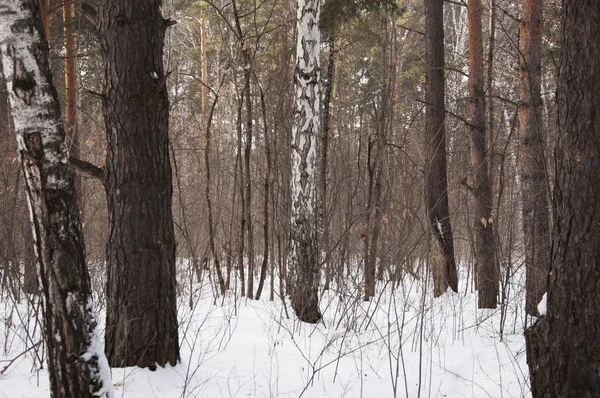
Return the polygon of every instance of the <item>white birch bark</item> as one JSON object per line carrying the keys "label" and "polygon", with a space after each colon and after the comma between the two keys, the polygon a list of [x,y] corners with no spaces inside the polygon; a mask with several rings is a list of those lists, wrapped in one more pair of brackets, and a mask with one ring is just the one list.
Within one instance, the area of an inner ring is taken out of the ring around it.
{"label": "white birch bark", "polygon": [[56,93],[52,83],[48,59],[48,48],[43,35],[37,0],[0,0],[0,51],[6,78],[19,153],[26,180],[26,190],[29,203],[37,265],[43,301],[45,337],[48,354],[51,394],[56,397],[79,396],[112,396],[112,385],[107,362],[98,335],[92,310],[91,291],[82,232],[73,188],[73,174],[68,162],[68,151],[64,141],[65,134]]}
{"label": "white birch bark", "polygon": [[319,129],[320,91],[320,38],[319,21],[321,4],[319,0],[297,0],[297,37],[296,52],[294,117],[292,127],[292,177],[291,184],[292,194],[291,239],[290,266],[294,268],[295,279],[292,296],[292,305],[299,318],[304,322],[316,323],[321,317],[318,307],[317,293],[319,276],[316,236],[317,227],[316,206],[316,137]]}

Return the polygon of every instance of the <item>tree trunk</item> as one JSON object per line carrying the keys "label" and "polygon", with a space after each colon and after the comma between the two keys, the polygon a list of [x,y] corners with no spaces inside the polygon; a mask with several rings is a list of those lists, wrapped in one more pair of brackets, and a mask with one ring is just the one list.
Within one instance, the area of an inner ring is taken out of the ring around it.
{"label": "tree trunk", "polygon": [[201,40],[200,44],[201,62],[201,75],[202,79],[201,94],[201,109],[203,117],[206,118],[208,109],[208,67],[207,62],[206,43],[207,39],[206,30],[206,13],[202,10],[200,18]]}
{"label": "tree trunk", "polygon": [[48,366],[51,394],[55,397],[75,397],[112,396],[112,385],[106,359],[98,343],[99,337],[92,309],[91,290],[82,231],[73,187],[73,173],[68,161],[68,154],[56,90],[53,85],[48,59],[48,47],[44,37],[37,0],[1,0],[0,5],[0,21],[2,40],[0,50],[7,83],[19,152],[26,181],[26,189],[29,201],[38,271],[43,297],[44,334],[48,353]]}
{"label": "tree trunk", "polygon": [[309,323],[317,323],[322,317],[318,305],[318,287],[320,276],[318,264],[318,246],[316,240],[317,219],[316,214],[316,137],[319,130],[320,94],[320,39],[319,22],[321,2],[317,0],[297,0],[297,28],[294,113],[292,125],[292,165],[291,186],[292,192],[291,233],[290,265],[294,270],[294,283],[291,300],[293,308],[300,320]]}
{"label": "tree trunk", "polygon": [[253,298],[254,286],[254,259],[253,226],[251,217],[252,211],[252,198],[250,162],[253,136],[253,116],[251,96],[252,61],[248,47],[248,43],[245,38],[241,25],[237,2],[234,0],[231,2],[233,11],[237,36],[239,40],[241,56],[243,63],[241,66],[244,71],[244,85],[242,95],[245,101],[246,117],[246,124],[244,150],[243,175],[245,173],[243,189],[245,190],[244,194],[243,217],[246,230],[247,241],[248,269],[247,297]]}
{"label": "tree trunk", "polygon": [[78,126],[77,121],[77,80],[76,57],[75,10],[74,0],[63,0],[62,6],[64,27],[65,69],[65,98],[66,102],[65,113],[65,127],[67,136],[71,141],[70,154],[76,157],[79,157],[78,148],[74,144]]}
{"label": "tree trunk", "polygon": [[[80,140],[78,128],[78,93],[77,82],[76,43],[75,20],[75,0],[63,0],[62,4],[64,32],[64,41],[65,57],[64,61],[65,71],[65,127],[70,156],[80,159]],[[76,191],[79,196],[80,202],[83,197],[81,190],[82,187],[80,174],[76,172],[75,181],[75,185]]]}
{"label": "tree trunk", "polygon": [[427,55],[426,60],[426,96],[425,163],[425,183],[427,210],[431,228],[443,252],[444,261],[436,262],[433,272],[434,276],[434,293],[436,297],[446,292],[448,285],[453,291],[458,292],[458,278],[454,255],[453,235],[450,221],[447,190],[445,124],[444,83],[444,45],[443,0],[425,0],[426,34]]}
{"label": "tree trunk", "polygon": [[114,366],[163,366],[167,363],[174,365],[179,359],[176,295],[175,246],[172,212],[172,180],[168,142],[168,129],[169,107],[162,56],[164,36],[168,23],[161,15],[161,0],[134,3],[127,0],[103,0],[99,12],[99,37],[105,64],[106,93],[104,99],[104,113],[107,135],[106,186],[109,214],[109,235],[107,247],[108,272],[106,349],[110,364]]}
{"label": "tree trunk", "polygon": [[239,170],[239,187],[241,207],[240,218],[240,233],[238,253],[238,267],[241,283],[241,297],[245,296],[246,292],[244,265],[244,255],[246,224],[246,220],[245,216],[246,212],[245,208],[246,204],[244,186],[244,176],[242,162],[242,119],[243,99],[243,95],[241,95],[238,103],[236,124],[237,132],[237,140],[236,165],[237,167],[235,171],[237,174]]}
{"label": "tree trunk", "polygon": [[472,164],[475,174],[475,179],[473,190],[475,199],[476,255],[476,261],[478,292],[478,308],[496,308],[499,288],[499,272],[495,258],[495,246],[493,230],[491,186],[489,182],[486,136],[485,101],[483,63],[482,7],[480,0],[469,0],[468,6],[469,44],[469,77],[468,82],[470,95],[471,125],[471,144]]}
{"label": "tree trunk", "polygon": [[552,261],[547,284],[547,313],[526,331],[528,364],[530,371],[533,397],[600,397],[600,274],[600,177],[600,95],[600,0],[580,0],[575,1],[563,1],[563,24],[562,57],[558,79],[557,95],[558,121],[558,139],[556,153],[556,181],[553,204],[555,219],[553,230]]}
{"label": "tree trunk", "polygon": [[[271,152],[268,129],[267,118],[266,103],[263,89],[258,84],[260,98],[261,111],[263,120],[263,132],[265,143],[266,167],[266,172],[264,182],[263,223],[263,257],[261,267],[259,283],[255,299],[259,300],[265,283],[269,258],[269,247],[270,243],[269,234],[269,197],[271,174]],[[273,264],[271,267],[271,296],[273,293]]]}
{"label": "tree trunk", "polygon": [[206,124],[206,139],[204,155],[204,162],[206,177],[205,197],[207,205],[209,236],[209,242],[211,254],[213,260],[218,281],[221,293],[224,295],[226,290],[226,284],[222,273],[219,256],[216,249],[214,228],[213,213],[211,194],[211,174],[210,161],[211,139],[211,130],[214,111],[219,98],[219,94],[215,92],[215,98],[209,112]]}
{"label": "tree trunk", "polygon": [[50,39],[50,29],[49,31],[50,23],[50,0],[38,0],[40,11],[41,19],[45,38],[48,42]]}
{"label": "tree trunk", "polygon": [[326,73],[323,80],[324,89],[323,102],[323,117],[321,141],[321,167],[320,171],[319,220],[319,253],[324,253],[323,264],[326,272],[325,289],[329,289],[332,270],[330,264],[329,235],[329,221],[327,195],[328,193],[328,182],[327,178],[328,170],[329,142],[331,127],[332,101],[333,87],[336,66],[335,59],[335,34],[336,30],[335,26],[331,26],[327,34],[328,58],[328,65]]}
{"label": "tree trunk", "polygon": [[522,204],[526,271],[526,312],[531,315],[538,316],[537,305],[545,292],[547,275],[550,268],[550,234],[547,184],[544,157],[544,137],[542,129],[541,108],[541,61],[542,39],[541,32],[542,0],[524,0],[520,38],[520,69],[519,76],[520,82],[519,129],[521,141],[521,154],[520,159],[523,200]]}

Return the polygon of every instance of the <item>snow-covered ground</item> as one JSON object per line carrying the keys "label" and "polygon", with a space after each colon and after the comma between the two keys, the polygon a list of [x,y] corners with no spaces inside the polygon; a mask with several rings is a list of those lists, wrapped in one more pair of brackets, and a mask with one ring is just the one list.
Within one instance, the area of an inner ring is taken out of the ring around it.
{"label": "snow-covered ground", "polygon": [[[459,294],[449,293],[437,299],[431,298],[430,287],[423,288],[423,283],[408,276],[396,289],[379,284],[380,295],[370,302],[361,300],[359,290],[348,286],[324,292],[321,303],[325,322],[318,325],[302,324],[296,320],[288,303],[286,311],[280,298],[268,302],[268,282],[261,301],[241,299],[233,294],[215,299],[209,286],[193,285],[191,309],[189,292],[182,294],[179,313],[180,325],[181,363],[174,367],[160,368],[156,371],[135,368],[113,369],[112,375],[117,397],[363,397],[529,397],[521,297],[509,298],[505,318],[499,310],[477,310],[477,293]],[[49,397],[47,372],[40,368],[38,356],[42,355],[41,347],[24,352],[40,339],[31,304],[22,301],[17,304],[4,297],[0,310],[0,397]]]}

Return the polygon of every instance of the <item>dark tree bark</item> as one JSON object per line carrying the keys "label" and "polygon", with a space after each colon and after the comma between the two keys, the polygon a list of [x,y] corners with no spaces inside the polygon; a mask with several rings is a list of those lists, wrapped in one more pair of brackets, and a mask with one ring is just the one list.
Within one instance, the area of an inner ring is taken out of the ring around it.
{"label": "dark tree bark", "polygon": [[541,107],[541,61],[542,39],[541,28],[543,4],[541,0],[524,0],[520,37],[520,90],[519,119],[521,147],[520,161],[523,198],[522,208],[525,249],[526,279],[526,312],[531,315],[538,316],[537,305],[545,292],[547,275],[550,268],[550,234],[548,200],[548,194],[544,156],[544,140]]}
{"label": "dark tree bark", "polygon": [[42,24],[46,40],[49,41],[50,37],[50,0],[38,0],[39,5]]}
{"label": "dark tree bark", "polygon": [[478,299],[478,308],[496,308],[499,288],[499,272],[495,258],[495,246],[493,228],[491,186],[489,182],[486,136],[485,102],[483,60],[482,8],[480,0],[469,0],[468,4],[469,46],[469,78],[468,82],[470,95],[471,125],[471,144],[472,164],[475,174],[475,179],[473,189],[475,200],[476,256]]}
{"label": "dark tree bark", "polygon": [[378,110],[377,117],[375,144],[375,155],[373,163],[373,180],[372,199],[368,213],[373,216],[372,227],[366,238],[369,242],[365,271],[365,301],[368,301],[370,297],[374,297],[375,293],[377,262],[379,254],[380,238],[383,231],[383,218],[385,205],[383,198],[383,193],[385,182],[385,173],[387,161],[386,148],[388,133],[392,129],[393,121],[395,88],[396,78],[396,35],[394,23],[390,23],[391,32],[385,29],[386,38],[384,44],[384,53],[387,60],[384,71],[384,83],[381,98],[381,104]]}
{"label": "dark tree bark", "polygon": [[321,161],[319,175],[319,235],[320,252],[324,253],[324,257],[323,262],[326,274],[325,284],[324,288],[329,289],[332,271],[330,264],[329,233],[329,219],[327,195],[328,195],[328,171],[329,143],[331,127],[331,119],[333,108],[332,104],[336,65],[335,58],[335,42],[336,26],[332,23],[327,32],[328,62],[326,73],[322,80],[323,89],[323,114],[321,138]]}
{"label": "dark tree bark", "polygon": [[206,124],[206,139],[204,155],[204,164],[206,176],[205,198],[207,205],[209,236],[209,242],[211,254],[214,263],[221,294],[225,294],[226,288],[225,281],[222,272],[220,262],[219,255],[216,249],[215,238],[212,203],[211,192],[211,171],[210,164],[211,142],[211,131],[213,116],[219,97],[218,90],[215,94],[215,98],[209,112]]}
{"label": "dark tree bark", "polygon": [[26,191],[29,199],[35,250],[43,297],[44,334],[48,353],[48,366],[51,394],[55,397],[77,397],[112,396],[110,377],[106,359],[97,343],[96,323],[92,311],[91,290],[82,231],[74,191],[73,172],[68,162],[68,153],[57,94],[53,85],[48,59],[48,47],[44,37],[39,7],[37,0],[2,0],[0,4],[0,23],[3,41],[0,46],[20,157],[26,182]]}
{"label": "dark tree bark", "polygon": [[446,292],[448,285],[453,291],[458,292],[458,279],[455,261],[452,230],[450,222],[447,189],[446,161],[444,85],[444,61],[443,0],[425,0],[426,34],[427,55],[426,60],[426,96],[425,163],[425,185],[427,210],[430,224],[433,233],[442,250],[444,261],[434,264],[434,293],[436,297]]}
{"label": "dark tree bark", "polygon": [[294,114],[292,126],[292,177],[291,186],[292,192],[291,249],[289,255],[289,264],[294,274],[294,284],[291,290],[291,304],[301,322],[316,323],[322,318],[318,304],[318,287],[320,276],[318,263],[317,226],[316,175],[316,136],[319,130],[320,64],[320,43],[319,20],[321,3],[317,0],[297,0],[297,29],[295,79],[295,91]]}
{"label": "dark tree bark", "polygon": [[[65,55],[64,63],[65,71],[64,75],[65,79],[65,127],[70,155],[75,158],[80,158],[80,144],[78,116],[78,98],[76,52],[75,7],[75,0],[62,0],[64,45]],[[77,193],[83,198],[81,191],[82,187],[80,175],[76,174],[75,184]]]}
{"label": "dark tree bark", "polygon": [[528,360],[533,397],[600,397],[600,274],[600,172],[600,54],[600,0],[564,0],[563,5],[563,24],[562,57],[558,79],[557,95],[558,117],[558,139],[556,151],[556,181],[553,204],[555,220],[553,231],[552,262],[547,285],[547,312],[526,332]]}
{"label": "dark tree bark", "polygon": [[244,71],[244,84],[241,102],[245,102],[246,118],[245,141],[244,145],[243,166],[244,196],[243,217],[246,230],[247,244],[248,268],[247,297],[253,298],[254,286],[254,253],[252,213],[252,182],[250,164],[253,135],[253,113],[251,95],[252,59],[248,48],[249,42],[246,38],[242,29],[239,12],[236,1],[231,2],[233,11],[236,31],[240,46],[241,59],[243,63],[242,67]]}
{"label": "dark tree bark", "polygon": [[99,37],[105,65],[106,92],[104,98],[104,115],[107,133],[106,188],[108,200],[110,230],[107,247],[108,272],[106,350],[111,366],[163,366],[167,363],[174,365],[179,359],[176,299],[175,244],[172,214],[172,179],[168,143],[168,100],[162,56],[165,31],[169,24],[161,15],[161,0],[134,2],[126,0],[103,0],[99,10]]}
{"label": "dark tree bark", "polygon": [[[263,223],[263,257],[261,267],[259,283],[255,297],[256,300],[259,300],[263,290],[266,277],[269,260],[269,250],[271,243],[269,235],[269,201],[271,181],[271,149],[269,135],[269,126],[267,122],[267,113],[265,96],[262,87],[258,84],[260,100],[261,112],[263,120],[263,134],[265,143],[266,171],[264,181]],[[274,281],[273,268],[274,264],[273,257],[271,259],[271,302],[274,293],[273,289]]]}

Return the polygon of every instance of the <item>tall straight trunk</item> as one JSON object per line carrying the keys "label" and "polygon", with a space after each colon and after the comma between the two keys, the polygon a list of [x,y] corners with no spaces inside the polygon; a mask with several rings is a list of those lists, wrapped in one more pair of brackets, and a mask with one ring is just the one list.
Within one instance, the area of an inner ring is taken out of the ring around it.
{"label": "tall straight trunk", "polygon": [[208,64],[206,49],[206,42],[207,38],[206,31],[206,14],[203,10],[200,17],[201,40],[200,44],[201,60],[201,75],[202,79],[201,94],[201,109],[203,117],[206,118],[208,110]]}
{"label": "tall straight trunk", "polygon": [[77,84],[76,49],[75,16],[75,4],[74,0],[63,0],[62,4],[64,31],[64,39],[65,57],[64,61],[65,69],[65,127],[68,139],[71,139],[70,154],[75,157],[79,157],[78,139],[77,135],[78,131],[77,112],[78,95]]}
{"label": "tall straight trunk", "polygon": [[563,23],[562,54],[557,86],[558,136],[556,152],[556,176],[553,203],[554,220],[551,270],[547,280],[546,313],[526,332],[527,354],[533,397],[600,397],[600,274],[600,172],[600,54],[600,0],[564,0],[563,5]]}
{"label": "tall straight trunk", "polygon": [[[69,148],[70,156],[80,159],[80,142],[78,116],[78,106],[77,67],[76,54],[77,50],[76,45],[75,16],[75,0],[63,0],[62,5],[65,58],[64,62],[65,70],[65,126]],[[76,172],[75,179],[75,186],[76,192],[79,196],[80,202],[83,199],[81,179],[81,175]]]}
{"label": "tall straight trunk", "polygon": [[242,67],[244,71],[244,85],[242,95],[245,101],[246,121],[245,137],[243,162],[244,186],[244,198],[243,213],[244,223],[246,230],[248,262],[248,270],[247,297],[253,298],[254,284],[254,257],[253,226],[251,217],[252,211],[252,193],[250,164],[253,135],[253,114],[251,94],[252,60],[248,48],[248,44],[241,26],[239,11],[237,6],[237,2],[233,0],[232,5],[234,15],[236,31],[239,40],[241,56],[243,63]]}
{"label": "tall straight trunk", "polygon": [[131,2],[127,0],[103,0],[99,10],[99,38],[105,65],[106,92],[104,98],[104,116],[107,134],[106,185],[109,215],[109,236],[107,246],[108,267],[106,349],[110,364],[114,366],[163,366],[168,363],[174,366],[179,360],[178,330],[176,300],[175,243],[172,212],[172,177],[168,144],[169,104],[162,56],[164,36],[169,23],[161,16],[161,0]]}
{"label": "tall straight trunk", "polygon": [[[386,38],[384,50],[387,60],[385,68],[385,77],[380,109],[378,116],[375,143],[376,150],[373,168],[374,169],[372,198],[372,202],[369,212],[374,217],[372,228],[367,237],[369,241],[367,261],[365,271],[365,300],[368,301],[370,297],[374,297],[377,262],[380,236],[383,228],[383,206],[382,194],[384,182],[386,154],[385,155],[388,130],[392,127],[392,122],[394,103],[396,56],[395,49],[395,26],[391,23],[391,38]],[[386,37],[388,32],[386,28]]]}
{"label": "tall straight trunk", "polygon": [[499,272],[495,258],[495,244],[493,230],[491,186],[489,182],[488,167],[489,166],[486,139],[485,97],[484,84],[483,59],[482,11],[481,0],[468,0],[468,18],[469,34],[468,38],[469,50],[469,76],[468,83],[470,95],[471,127],[471,146],[472,164],[475,174],[475,179],[473,190],[475,199],[476,257],[478,296],[478,308],[496,308],[499,289]]}
{"label": "tall straight trunk", "polygon": [[50,0],[38,0],[40,11],[40,15],[42,23],[44,35],[46,40],[49,41],[50,37]]}
{"label": "tall straight trunk", "polygon": [[250,81],[251,77],[249,63],[245,75],[245,82],[246,122],[244,157],[245,191],[245,199],[246,201],[244,217],[246,221],[247,235],[248,274],[247,293],[247,297],[253,298],[254,286],[254,247],[252,215],[252,187],[251,164],[251,152],[253,136],[253,120]]}
{"label": "tall straight trunk", "polygon": [[488,153],[487,159],[488,163],[489,178],[493,196],[496,183],[498,164],[496,160],[496,142],[494,126],[494,91],[493,87],[494,77],[494,63],[496,19],[496,15],[495,11],[496,5],[496,0],[489,0],[489,7],[490,7],[488,24],[489,32],[489,38],[487,52],[487,66],[486,93],[487,98],[486,121],[486,127],[488,139],[488,145],[487,149]]}
{"label": "tall straight trunk", "polygon": [[219,96],[217,91],[214,100],[209,112],[207,121],[206,122],[206,138],[204,156],[204,164],[206,176],[205,199],[206,199],[208,216],[209,243],[211,254],[213,260],[221,294],[225,294],[226,286],[224,278],[222,273],[219,256],[216,249],[214,228],[213,213],[211,194],[211,172],[210,163],[211,139],[211,129],[214,112]]}
{"label": "tall straight trunk", "polygon": [[318,263],[317,226],[316,175],[316,141],[320,123],[319,117],[320,107],[320,37],[319,24],[321,1],[317,0],[297,0],[296,25],[297,38],[296,45],[295,90],[294,113],[292,125],[292,162],[291,189],[292,193],[291,230],[291,246],[289,256],[289,265],[294,271],[294,283],[291,300],[293,308],[300,320],[309,323],[317,323],[322,317],[318,304],[318,287],[320,276]]}
{"label": "tall straight trunk", "polygon": [[[271,174],[271,152],[268,129],[265,97],[262,87],[258,85],[260,97],[261,110],[263,121],[263,133],[265,142],[266,170],[264,184],[263,221],[263,255],[259,283],[255,299],[259,300],[262,293],[266,277],[269,260],[269,247],[270,243],[269,234],[269,197]],[[273,275],[271,272],[271,294],[273,294]],[[273,266],[271,266],[272,270],[273,272]]]}
{"label": "tall straight trunk", "polygon": [[541,0],[524,0],[520,37],[520,68],[519,72],[520,88],[519,118],[521,147],[520,161],[523,198],[522,203],[526,272],[526,312],[531,315],[538,315],[537,306],[545,292],[546,281],[551,262],[550,251],[551,246],[549,221],[548,194],[544,156],[544,139],[541,106],[541,61],[542,39],[541,28],[543,4]]}
{"label": "tall straight trunk", "polygon": [[458,292],[458,277],[454,254],[453,237],[449,213],[446,162],[444,80],[444,43],[443,0],[425,0],[426,38],[427,55],[426,60],[426,96],[425,163],[425,184],[427,211],[431,228],[434,235],[441,248],[445,260],[434,263],[434,293],[436,297],[446,292],[448,285],[453,291]]}
{"label": "tall straight trunk", "polygon": [[237,125],[237,142],[236,163],[237,167],[235,172],[239,174],[239,189],[241,206],[240,219],[240,238],[238,252],[238,267],[241,283],[241,297],[245,296],[246,289],[245,282],[244,262],[246,223],[246,212],[245,208],[246,204],[244,186],[244,175],[242,161],[242,120],[243,98],[243,92],[239,100],[237,111],[237,117],[236,121]]}
{"label": "tall straight trunk", "polygon": [[327,196],[328,194],[328,182],[327,178],[328,170],[329,143],[331,127],[332,103],[332,98],[336,67],[335,58],[335,34],[336,30],[335,26],[330,26],[327,37],[328,55],[328,65],[326,73],[323,80],[324,91],[323,100],[323,117],[321,137],[321,157],[319,206],[319,253],[324,253],[324,257],[323,262],[326,274],[325,289],[328,289],[332,272],[330,264],[329,233],[329,220]]}
{"label": "tall straight trunk", "polygon": [[26,186],[30,209],[35,250],[43,297],[44,335],[48,353],[47,359],[51,394],[55,397],[75,397],[112,396],[112,385],[106,358],[98,344],[99,335],[93,313],[93,305],[82,231],[73,185],[73,173],[68,161],[68,150],[65,144],[65,133],[56,91],[53,85],[48,59],[48,47],[43,32],[37,0],[1,0],[0,5],[0,35],[3,39],[0,45],[3,68],[5,72],[15,130]]}

